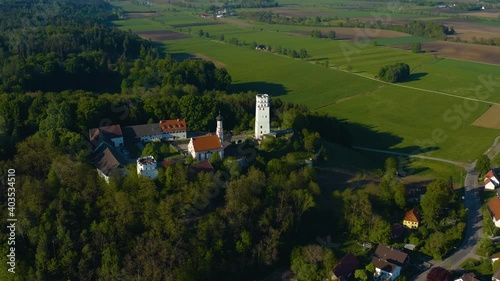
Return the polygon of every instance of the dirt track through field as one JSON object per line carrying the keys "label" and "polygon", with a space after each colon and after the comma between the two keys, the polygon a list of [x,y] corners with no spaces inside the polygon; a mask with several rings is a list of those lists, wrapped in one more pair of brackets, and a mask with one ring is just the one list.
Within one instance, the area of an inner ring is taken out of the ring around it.
{"label": "dirt track through field", "polygon": [[159,31],[152,31],[138,32],[137,34],[142,38],[147,40],[158,41],[158,42],[171,40],[175,40],[182,39],[190,37],[182,33],[174,32],[176,31],[165,30],[161,30]]}

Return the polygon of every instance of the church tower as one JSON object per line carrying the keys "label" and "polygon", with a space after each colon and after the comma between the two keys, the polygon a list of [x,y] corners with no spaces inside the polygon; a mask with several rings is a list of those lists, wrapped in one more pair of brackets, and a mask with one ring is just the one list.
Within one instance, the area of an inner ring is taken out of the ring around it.
{"label": "church tower", "polygon": [[216,134],[218,137],[221,143],[222,146],[224,142],[223,127],[223,118],[219,111],[219,115],[216,117],[217,123]]}
{"label": "church tower", "polygon": [[270,99],[268,94],[256,94],[256,104],[255,127],[255,139],[262,139],[263,135],[270,134]]}

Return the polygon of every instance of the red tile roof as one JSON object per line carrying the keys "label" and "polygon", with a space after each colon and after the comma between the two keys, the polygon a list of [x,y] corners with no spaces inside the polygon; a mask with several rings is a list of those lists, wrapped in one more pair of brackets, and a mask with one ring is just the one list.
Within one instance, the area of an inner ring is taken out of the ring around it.
{"label": "red tile roof", "polygon": [[106,139],[118,138],[123,136],[122,131],[120,125],[111,125],[109,126],[94,128],[90,129],[89,132],[90,141],[95,144],[97,144],[101,141],[99,139],[102,133],[102,137]]}
{"label": "red tile roof", "polygon": [[488,177],[488,179],[494,176],[493,170],[489,170],[485,175],[485,179],[487,179]]}
{"label": "red tile roof", "polygon": [[191,165],[191,168],[197,173],[203,172],[208,173],[216,171],[209,161],[204,161],[202,162],[201,162]]}
{"label": "red tile roof", "polygon": [[500,199],[497,197],[495,197],[489,201],[488,204],[488,209],[489,209],[492,216],[497,220],[499,220],[500,218]]}
{"label": "red tile roof", "polygon": [[406,221],[416,222],[419,223],[421,219],[420,215],[413,209],[408,211],[407,211],[404,216],[403,220]]}
{"label": "red tile roof", "polygon": [[205,135],[207,136],[203,136],[192,138],[193,146],[195,152],[209,151],[212,150],[222,149],[222,146],[219,138],[215,135]]}
{"label": "red tile roof", "polygon": [[160,123],[161,130],[164,132],[169,132],[173,131],[186,130],[186,123],[185,119],[176,119],[172,120],[161,120]]}

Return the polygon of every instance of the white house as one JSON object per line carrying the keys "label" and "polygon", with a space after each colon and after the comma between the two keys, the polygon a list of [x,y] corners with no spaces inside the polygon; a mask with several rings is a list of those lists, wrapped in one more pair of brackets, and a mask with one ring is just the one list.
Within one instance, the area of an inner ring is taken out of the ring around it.
{"label": "white house", "polygon": [[500,198],[497,195],[488,202],[488,209],[492,217],[492,219],[496,227],[500,227]]}
{"label": "white house", "polygon": [[264,135],[269,134],[270,132],[270,100],[269,95],[265,94],[256,94],[256,104],[255,127],[255,139],[262,139]]}
{"label": "white house", "polygon": [[373,258],[371,262],[375,266],[375,270],[374,276],[378,279],[384,280],[388,280],[392,281],[399,277],[401,273],[402,268],[408,264],[409,260],[409,256],[405,253],[382,245],[378,245],[373,255]]}
{"label": "white house", "polygon": [[204,161],[205,160],[209,160],[210,156],[214,153],[219,153],[220,158],[223,159],[224,157],[223,147],[218,136],[216,135],[208,135],[204,136],[191,138],[191,139],[188,145],[188,153],[196,160]]}
{"label": "white house", "polygon": [[401,272],[401,267],[392,263],[386,261],[378,258],[373,258],[371,263],[375,265],[375,271],[374,276],[376,279],[393,281],[394,280],[400,276]]}
{"label": "white house", "polygon": [[97,128],[93,128],[89,130],[89,138],[94,147],[97,148],[101,142],[106,142],[116,148],[123,147],[124,141],[122,131],[120,125],[112,125],[110,126],[106,126]]}
{"label": "white house", "polygon": [[144,156],[146,157],[141,157],[137,159],[137,171],[138,175],[142,176],[146,176],[151,178],[155,180],[158,176],[157,162],[153,156]]}
{"label": "white house", "polygon": [[493,190],[500,185],[500,183],[496,176],[496,174],[494,170],[493,169],[489,171],[485,175],[484,181],[486,190]]}
{"label": "white house", "polygon": [[145,142],[157,141],[164,140],[169,140],[186,139],[187,129],[185,119],[178,119],[174,120],[163,120],[158,123],[137,125],[124,127],[124,131],[128,139],[134,139],[138,141]]}

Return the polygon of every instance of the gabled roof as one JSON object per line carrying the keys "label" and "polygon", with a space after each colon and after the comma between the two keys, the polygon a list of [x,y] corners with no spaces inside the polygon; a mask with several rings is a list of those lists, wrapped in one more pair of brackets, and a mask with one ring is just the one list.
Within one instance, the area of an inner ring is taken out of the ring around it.
{"label": "gabled roof", "polygon": [[374,256],[376,258],[378,258],[397,265],[401,265],[405,263],[408,257],[409,256],[405,253],[382,245],[378,245],[375,251]]}
{"label": "gabled roof", "polygon": [[344,277],[346,278],[356,270],[358,266],[359,262],[355,256],[351,253],[347,253],[335,266],[333,270],[334,275],[338,278]]}
{"label": "gabled roof", "polygon": [[160,123],[154,123],[152,124],[146,124],[130,126],[124,127],[124,134],[129,138],[135,138],[152,135],[158,135],[163,133],[163,132],[159,124]]}
{"label": "gabled roof", "polygon": [[112,171],[117,168],[123,167],[126,162],[116,150],[112,147],[105,143],[103,143],[94,151],[92,162],[96,168],[100,170],[104,175],[109,176]]}
{"label": "gabled roof", "polygon": [[397,266],[396,264],[389,262],[383,260],[378,258],[373,258],[371,262],[377,268],[381,270],[386,272],[393,273]]}
{"label": "gabled roof", "polygon": [[222,147],[220,140],[217,135],[205,135],[207,136],[203,136],[192,138],[193,147],[195,152],[199,152],[206,151],[221,149]]}
{"label": "gabled roof", "polygon": [[187,128],[185,119],[176,119],[172,120],[161,120],[160,123],[160,127],[163,132],[169,132],[182,130],[186,130]]}
{"label": "gabled roof", "polygon": [[420,215],[413,209],[408,211],[407,211],[404,216],[403,220],[406,221],[415,222],[419,223],[421,219]]}
{"label": "gabled roof", "polygon": [[479,281],[479,278],[478,280],[473,272],[469,272],[469,273],[464,274],[459,278],[462,279],[464,281]]}
{"label": "gabled roof", "polygon": [[90,142],[96,146],[102,141],[110,140],[114,138],[123,137],[122,131],[120,125],[109,125],[111,126],[106,126],[97,128],[93,128],[89,130],[89,134]]}
{"label": "gabled roof", "polygon": [[495,176],[494,173],[494,172],[491,168],[485,175],[485,180],[488,179],[489,179]]}
{"label": "gabled roof", "polygon": [[201,162],[191,165],[191,168],[197,173],[203,172],[208,173],[216,171],[209,161],[204,161],[202,162]]}
{"label": "gabled roof", "polygon": [[500,201],[499,197],[495,196],[495,197],[491,199],[488,203],[488,208],[491,214],[495,219],[495,220],[499,220],[500,218]]}

